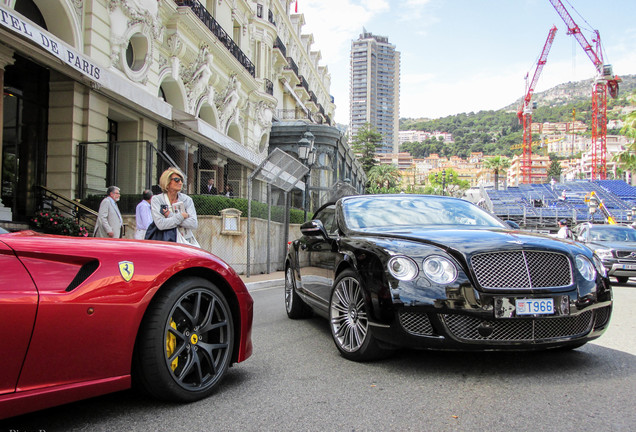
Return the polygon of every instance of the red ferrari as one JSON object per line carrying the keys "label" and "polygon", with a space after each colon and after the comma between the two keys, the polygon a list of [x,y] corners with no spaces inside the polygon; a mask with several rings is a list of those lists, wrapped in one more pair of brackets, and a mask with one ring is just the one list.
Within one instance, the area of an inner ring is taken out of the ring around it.
{"label": "red ferrari", "polygon": [[128,388],[134,384],[156,398],[182,402],[195,401],[211,394],[232,364],[246,360],[252,353],[251,331],[253,314],[253,301],[241,279],[227,263],[202,249],[165,242],[80,238],[38,234],[29,230],[10,234],[0,229],[0,310],[3,332],[0,364],[0,419]]}

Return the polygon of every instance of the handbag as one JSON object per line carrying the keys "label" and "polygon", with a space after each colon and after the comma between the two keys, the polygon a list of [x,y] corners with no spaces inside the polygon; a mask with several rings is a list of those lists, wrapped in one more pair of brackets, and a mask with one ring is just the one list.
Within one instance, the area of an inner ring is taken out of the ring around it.
{"label": "handbag", "polygon": [[200,246],[194,235],[191,230],[184,230],[178,229],[176,233],[176,239],[177,243],[178,243],[199,247],[200,249]]}
{"label": "handbag", "polygon": [[177,227],[165,230],[160,230],[154,222],[155,221],[151,222],[146,231],[145,238],[147,240],[153,240],[164,241],[177,242]]}

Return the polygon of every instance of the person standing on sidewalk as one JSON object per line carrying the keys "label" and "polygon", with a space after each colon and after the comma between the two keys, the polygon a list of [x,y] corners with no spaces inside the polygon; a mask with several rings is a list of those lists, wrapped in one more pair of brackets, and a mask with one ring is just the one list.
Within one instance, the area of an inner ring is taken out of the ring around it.
{"label": "person standing on sidewalk", "polygon": [[94,237],[115,238],[121,238],[121,229],[123,224],[123,220],[117,204],[120,198],[120,189],[116,186],[109,186],[107,190],[107,195],[101,202],[99,208],[97,220],[94,232]]}
{"label": "person standing on sidewalk", "polygon": [[148,227],[153,220],[151,212],[151,201],[153,194],[151,190],[144,190],[142,194],[142,201],[140,201],[136,207],[136,230],[134,236],[135,239],[142,240],[145,238],[145,234]]}

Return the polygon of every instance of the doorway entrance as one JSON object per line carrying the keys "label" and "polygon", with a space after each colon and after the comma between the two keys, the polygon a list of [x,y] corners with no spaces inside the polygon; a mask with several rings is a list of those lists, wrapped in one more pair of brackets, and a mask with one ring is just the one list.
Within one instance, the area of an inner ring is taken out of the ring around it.
{"label": "doorway entrance", "polygon": [[4,78],[3,101],[2,178],[1,198],[4,205],[12,210],[14,221],[25,222],[32,216],[36,209],[38,196],[36,185],[45,185],[48,118],[49,71],[15,53],[15,64],[6,67]]}

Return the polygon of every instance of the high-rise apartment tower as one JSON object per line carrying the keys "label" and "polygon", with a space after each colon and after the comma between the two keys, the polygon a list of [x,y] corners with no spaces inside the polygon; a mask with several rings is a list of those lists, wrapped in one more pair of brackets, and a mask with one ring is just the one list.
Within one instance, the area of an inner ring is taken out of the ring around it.
{"label": "high-rise apartment tower", "polygon": [[354,137],[365,123],[370,123],[383,137],[382,145],[378,152],[385,153],[398,153],[399,149],[399,96],[400,54],[393,45],[388,42],[388,38],[383,36],[375,36],[364,29],[358,40],[352,41],[350,64],[350,137]]}

